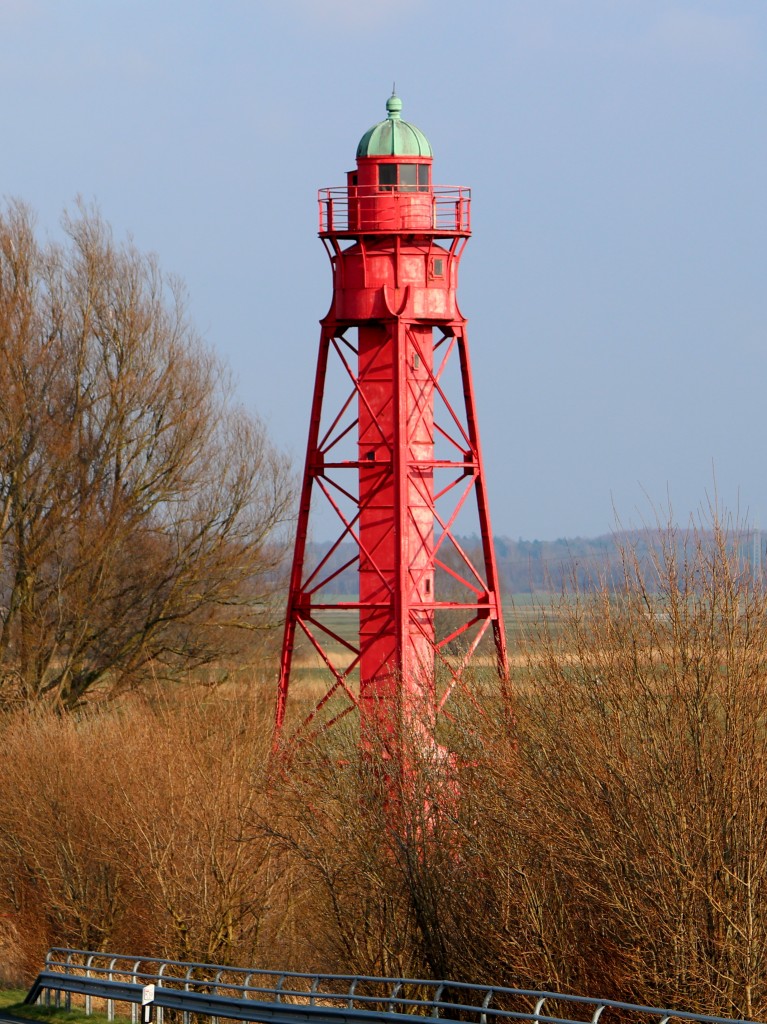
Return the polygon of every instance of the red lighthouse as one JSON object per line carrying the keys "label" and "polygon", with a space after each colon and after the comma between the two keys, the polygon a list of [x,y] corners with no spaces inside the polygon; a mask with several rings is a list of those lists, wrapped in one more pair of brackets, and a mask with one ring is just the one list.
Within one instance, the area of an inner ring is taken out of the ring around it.
{"label": "red lighthouse", "polygon": [[[364,133],[345,187],[322,189],[319,194],[319,232],[331,261],[334,287],[330,310],[323,320],[284,636],[276,716],[277,735],[283,729],[289,697],[302,711],[303,726],[324,727],[358,708],[362,743],[382,743],[392,754],[402,727],[417,731],[430,743],[439,712],[491,636],[499,675],[507,677],[506,646],[464,318],[456,301],[459,261],[470,232],[470,190],[432,184],[432,149],[422,132],[401,118],[402,101],[394,94],[386,103],[387,118]],[[326,674],[327,686],[309,702],[301,692],[293,651],[299,635]],[[309,560],[307,545],[313,520],[320,515],[326,532],[329,512],[334,538]],[[462,524],[470,508],[479,532],[478,544],[461,541]]]}

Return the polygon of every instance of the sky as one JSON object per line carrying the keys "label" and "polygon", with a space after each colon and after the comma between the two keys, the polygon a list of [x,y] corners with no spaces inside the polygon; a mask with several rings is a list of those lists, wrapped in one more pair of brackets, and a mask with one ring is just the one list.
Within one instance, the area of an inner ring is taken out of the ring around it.
{"label": "sky", "polygon": [[316,189],[343,183],[363,131],[381,119],[394,81],[406,118],[424,131],[434,148],[434,182],[472,187],[472,235],[462,261],[458,301],[466,314],[494,533],[527,539],[590,536],[672,515],[681,523],[713,500],[745,521],[767,528],[767,460],[763,438],[767,369],[767,4],[764,0],[131,0],[0,0],[1,196],[25,200],[36,212],[40,233],[55,236],[62,213],[80,196],[97,204],[106,220],[186,282],[192,319],[205,340],[230,365],[240,402],[264,419],[274,440],[302,464],[319,334],[331,297],[329,263],[317,234]]}

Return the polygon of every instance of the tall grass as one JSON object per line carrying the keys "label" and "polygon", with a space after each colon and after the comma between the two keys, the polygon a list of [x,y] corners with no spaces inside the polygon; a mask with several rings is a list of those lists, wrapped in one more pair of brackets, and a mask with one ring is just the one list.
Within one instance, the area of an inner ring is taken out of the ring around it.
{"label": "tall grass", "polygon": [[7,714],[0,725],[7,768],[0,777],[0,802],[6,818],[0,839],[0,863],[7,882],[2,891],[3,919],[16,936],[15,957],[8,971],[35,972],[49,943],[65,943],[88,949],[138,949],[161,956],[215,961],[260,959],[290,922],[291,906],[282,858],[251,830],[252,817],[265,797],[270,727],[261,702],[198,691],[181,699],[137,700],[74,717],[43,709]]}
{"label": "tall grass", "polygon": [[623,551],[623,583],[570,589],[557,608],[546,607],[518,639],[513,709],[503,706],[489,674],[476,680],[476,701],[456,702],[439,740],[450,749],[406,749],[406,773],[359,751],[354,728],[334,729],[284,762],[269,763],[270,705],[263,692],[185,691],[183,698],[135,699],[74,718],[45,710],[10,713],[0,723],[5,761],[0,790],[6,825],[0,834],[0,956],[8,979],[36,973],[49,943],[269,967],[430,976],[573,991],[749,1018],[767,1015],[767,595],[732,556],[727,530],[715,522],[712,530],[668,534],[650,562]]}

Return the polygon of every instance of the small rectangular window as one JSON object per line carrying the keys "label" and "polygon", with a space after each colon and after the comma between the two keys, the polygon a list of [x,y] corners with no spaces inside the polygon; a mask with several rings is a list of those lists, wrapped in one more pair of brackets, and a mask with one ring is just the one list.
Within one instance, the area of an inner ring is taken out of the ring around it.
{"label": "small rectangular window", "polygon": [[417,175],[417,165],[413,164],[403,164],[399,166],[399,181],[400,191],[407,192],[412,192],[416,191]]}
{"label": "small rectangular window", "polygon": [[418,164],[418,191],[428,191],[429,181],[429,167],[425,164]]}
{"label": "small rectangular window", "polygon": [[444,266],[444,258],[438,258],[436,257],[431,259],[430,276],[433,278],[443,278],[445,273]]}
{"label": "small rectangular window", "polygon": [[383,191],[392,191],[396,185],[397,181],[397,165],[393,164],[381,164],[379,167],[379,176],[378,174],[379,189]]}

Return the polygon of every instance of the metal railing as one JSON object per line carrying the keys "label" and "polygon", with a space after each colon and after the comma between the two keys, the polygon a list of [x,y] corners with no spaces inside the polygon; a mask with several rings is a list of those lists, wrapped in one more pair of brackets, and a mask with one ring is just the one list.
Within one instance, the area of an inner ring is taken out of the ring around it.
{"label": "metal railing", "polygon": [[410,230],[445,236],[470,234],[470,214],[471,190],[464,186],[441,186],[437,185],[420,192],[415,185],[410,189],[383,190],[373,186],[359,186],[324,188],[318,192],[320,234],[379,233]]}
{"label": "metal railing", "polygon": [[153,984],[157,1024],[163,1024],[163,1010],[180,1011],[184,1024],[190,1023],[190,1014],[208,1016],[216,1024],[218,1017],[269,1024],[304,1024],[313,1020],[339,1024],[397,1024],[415,1016],[482,1024],[502,1024],[506,1021],[534,1021],[540,1024],[574,1024],[580,1022],[607,1024],[630,1020],[636,1024],[670,1024],[679,1020],[710,1024],[731,1024],[733,1019],[620,1002],[614,1000],[458,982],[272,971],[55,948],[47,953],[46,964],[30,990],[25,1002],[61,1005],[62,993],[68,1009],[73,992],[85,997],[86,1014],[92,1012],[94,999],[106,1000],[107,1018],[114,1019],[115,1003],[130,1003],[132,1024],[136,1024],[144,986]]}

